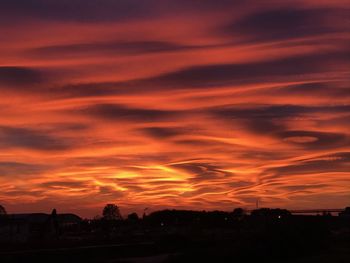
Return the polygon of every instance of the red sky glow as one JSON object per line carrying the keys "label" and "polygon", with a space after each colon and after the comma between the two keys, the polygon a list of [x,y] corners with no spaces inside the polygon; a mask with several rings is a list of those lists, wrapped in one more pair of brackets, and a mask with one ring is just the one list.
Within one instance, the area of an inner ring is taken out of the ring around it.
{"label": "red sky glow", "polygon": [[350,204],[350,2],[341,0],[247,1],[237,0],[90,0],[0,0],[0,202],[10,212],[48,212],[55,207],[60,212],[74,212],[83,216],[95,216],[106,203],[117,203],[124,213],[134,211],[141,212],[146,206],[153,210],[168,208],[208,210],[212,209],[231,210],[236,207],[253,208],[258,198],[264,207],[305,208],[342,208]]}

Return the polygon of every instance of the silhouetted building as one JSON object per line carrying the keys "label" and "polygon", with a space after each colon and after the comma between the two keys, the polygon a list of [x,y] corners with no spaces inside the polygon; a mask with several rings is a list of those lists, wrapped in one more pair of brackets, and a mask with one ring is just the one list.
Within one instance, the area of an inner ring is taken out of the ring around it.
{"label": "silhouetted building", "polygon": [[344,211],[339,213],[340,218],[341,217],[345,217],[350,218],[350,207],[346,207]]}
{"label": "silhouetted building", "polygon": [[246,215],[246,211],[244,209],[240,208],[235,208],[232,213],[232,216],[234,220],[243,220]]}
{"label": "silhouetted building", "polygon": [[6,217],[6,219],[1,220],[0,225],[0,242],[12,242],[17,243],[26,242],[32,240],[46,239],[47,238],[58,237],[59,233],[59,229],[63,229],[67,226],[76,225],[81,222],[81,218],[73,214],[58,214],[53,212],[51,215],[42,213],[20,214],[11,214]]}
{"label": "silhouetted building", "polygon": [[279,209],[261,208],[252,211],[251,214],[252,217],[267,218],[274,218],[279,219],[291,216],[291,214],[288,210],[284,209]]}

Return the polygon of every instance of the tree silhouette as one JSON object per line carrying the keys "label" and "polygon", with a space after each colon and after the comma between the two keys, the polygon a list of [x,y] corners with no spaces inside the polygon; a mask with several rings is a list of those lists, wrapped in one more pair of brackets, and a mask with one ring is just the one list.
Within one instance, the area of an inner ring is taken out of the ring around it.
{"label": "tree silhouette", "polygon": [[130,214],[129,214],[127,218],[128,218],[129,221],[138,221],[139,219],[139,217],[137,213],[132,213]]}
{"label": "tree silhouette", "polygon": [[1,205],[0,206],[0,216],[4,216],[7,215],[6,209]]}
{"label": "tree silhouette", "polygon": [[118,206],[114,204],[108,204],[104,207],[103,212],[103,219],[108,220],[122,220],[122,217]]}

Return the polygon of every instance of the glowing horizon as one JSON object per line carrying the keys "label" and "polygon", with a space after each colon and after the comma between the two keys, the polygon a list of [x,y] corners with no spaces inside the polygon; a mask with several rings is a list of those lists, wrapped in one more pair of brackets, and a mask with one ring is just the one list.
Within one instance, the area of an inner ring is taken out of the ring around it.
{"label": "glowing horizon", "polygon": [[60,212],[72,212],[85,216],[99,214],[106,203],[116,203],[124,213],[135,211],[140,213],[146,206],[153,210],[169,208],[208,210],[212,209],[231,210],[236,207],[253,208],[258,198],[264,207],[298,208],[341,208],[349,205],[350,199],[350,5],[346,0],[323,1],[307,0],[288,1],[170,0],[122,0],[118,1],[48,0],[2,0],[0,12],[0,93],[0,203],[10,212],[48,212],[54,207]]}

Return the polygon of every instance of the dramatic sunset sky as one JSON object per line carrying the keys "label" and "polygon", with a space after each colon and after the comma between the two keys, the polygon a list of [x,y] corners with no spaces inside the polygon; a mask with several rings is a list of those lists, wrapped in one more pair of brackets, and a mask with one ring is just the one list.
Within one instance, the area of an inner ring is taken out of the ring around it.
{"label": "dramatic sunset sky", "polygon": [[231,210],[236,207],[254,208],[257,198],[263,207],[308,208],[342,208],[350,204],[350,0],[282,0],[278,1],[242,0],[0,0],[0,202],[10,213],[31,212],[48,212],[55,207],[60,212],[74,212],[86,217],[98,214],[106,203],[117,203],[124,214],[133,211],[141,212],[147,207],[152,211],[164,208]]}

